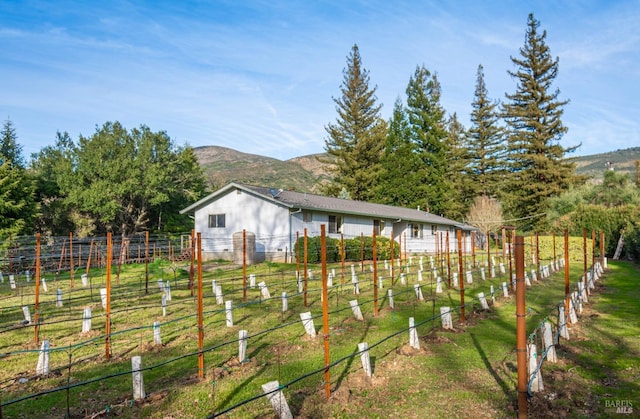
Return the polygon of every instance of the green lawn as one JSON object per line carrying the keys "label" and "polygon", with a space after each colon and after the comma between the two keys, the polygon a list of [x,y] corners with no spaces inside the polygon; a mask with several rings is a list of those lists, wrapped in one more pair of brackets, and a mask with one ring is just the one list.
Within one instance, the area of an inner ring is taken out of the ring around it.
{"label": "green lawn", "polygon": [[[261,385],[273,379],[288,385],[283,391],[295,416],[316,417],[513,417],[515,410],[515,316],[514,297],[503,298],[500,286],[507,276],[481,281],[476,271],[473,284],[466,284],[467,322],[462,326],[456,313],[453,332],[440,328],[439,306],[459,306],[460,291],[445,287],[443,294],[435,294],[435,285],[428,274],[420,285],[426,301],[417,301],[412,285],[417,282],[415,265],[409,268],[406,286],[398,283],[393,287],[395,307],[392,311],[386,293],[391,281],[386,277],[380,296],[380,316],[373,317],[372,274],[358,270],[361,294],[354,297],[348,265],[343,287],[339,267],[329,296],[331,361],[338,363],[331,370],[331,399],[324,398],[323,372],[300,378],[324,366],[318,266],[311,266],[315,278],[309,282],[308,307],[303,307],[303,296],[297,293],[293,265],[267,264],[249,267],[247,274],[256,274],[256,282],[266,281],[273,299],[261,300],[257,289],[248,289],[248,303],[242,304],[241,271],[225,265],[206,266],[204,277],[205,380],[198,379],[195,301],[187,287],[187,266],[176,267],[160,261],[152,266],[148,294],[144,293],[144,266],[124,266],[119,285],[114,287],[112,359],[104,359],[104,318],[97,290],[104,282],[103,271],[93,270],[91,291],[77,286],[72,294],[64,281],[49,284],[50,292],[44,295],[43,318],[50,323],[41,327],[41,339],[52,340],[51,376],[41,379],[34,374],[38,353],[33,343],[33,326],[8,330],[22,319],[21,306],[33,302],[26,286],[20,293],[0,287],[1,332],[0,353],[12,353],[2,357],[0,396],[3,404],[37,392],[107,376],[113,377],[4,406],[2,412],[5,417],[66,416],[68,402],[70,416],[83,417],[106,409],[123,417],[202,417],[231,408],[230,417],[271,417],[274,413],[264,396],[234,409],[236,405],[261,393]],[[640,297],[637,287],[638,269],[630,263],[616,262],[600,281],[578,324],[571,329],[571,341],[561,341],[558,364],[544,363],[545,393],[535,395],[530,404],[532,416],[600,416],[609,414],[615,401],[629,401],[638,407],[640,360]],[[562,300],[564,289],[562,272],[539,282],[527,290],[527,328],[530,333],[545,318],[555,319],[555,305]],[[131,403],[130,356],[142,354],[144,371],[146,401]],[[211,288],[212,278],[222,285],[226,298],[234,301],[234,327],[226,327],[224,309],[216,304]],[[372,379],[364,377],[359,355],[353,356],[359,342],[368,342],[374,371]],[[162,317],[157,279],[171,280],[173,298],[167,308],[167,317]],[[303,311],[312,311],[319,336],[313,339],[306,336],[298,314]],[[497,301],[487,313],[473,299],[480,290],[488,296],[490,284],[495,286]],[[248,330],[248,362],[237,363],[238,330]],[[82,307],[93,306],[93,333],[80,335]],[[415,317],[422,349],[409,348],[408,317]],[[365,320],[355,321],[348,301],[358,298]],[[153,345],[152,321],[160,321],[163,345]],[[53,286],[65,289],[65,306],[55,308]],[[571,287],[580,277],[582,262],[572,263]],[[289,293],[289,312],[281,313],[281,292]],[[388,275],[381,265],[379,275]],[[75,319],[53,324],[59,319]]]}

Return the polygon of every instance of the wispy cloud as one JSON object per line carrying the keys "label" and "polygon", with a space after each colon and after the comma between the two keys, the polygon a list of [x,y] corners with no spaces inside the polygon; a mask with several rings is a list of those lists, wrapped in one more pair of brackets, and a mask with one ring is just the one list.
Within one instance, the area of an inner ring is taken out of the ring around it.
{"label": "wispy cloud", "polygon": [[[384,116],[389,118],[396,97],[404,98],[406,85],[416,65],[424,64],[438,74],[443,87],[443,103],[448,113],[455,113],[466,123],[472,99],[477,65],[483,63],[490,95],[498,100],[516,87],[505,71],[511,68],[510,55],[516,55],[523,42],[527,14],[532,7],[548,32],[551,49],[561,60],[561,75],[558,86],[571,101],[564,122],[571,128],[565,139],[566,145],[583,142],[582,150],[603,151],[621,140],[638,142],[639,117],[624,105],[640,93],[628,74],[638,74],[638,9],[621,3],[572,4],[493,2],[337,1],[304,2],[266,1],[247,2],[153,2],[124,1],[93,4],[34,1],[27,4],[0,3],[0,40],[4,48],[0,60],[0,113],[13,119],[26,152],[31,153],[53,142],[56,130],[67,130],[73,137],[92,134],[95,125],[118,119],[129,128],[144,123],[154,130],[166,130],[175,140],[196,145],[220,145],[283,159],[322,151],[326,134],[323,127],[337,118],[332,97],[337,97],[347,54],[354,42],[360,46],[365,67],[370,70],[372,85],[377,85]],[[601,112],[591,105],[600,99]]]}

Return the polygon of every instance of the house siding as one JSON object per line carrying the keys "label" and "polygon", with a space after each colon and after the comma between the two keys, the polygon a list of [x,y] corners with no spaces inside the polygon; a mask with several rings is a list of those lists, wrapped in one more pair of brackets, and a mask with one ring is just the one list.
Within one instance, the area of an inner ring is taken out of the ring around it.
{"label": "house siding", "polygon": [[[289,209],[275,204],[244,191],[231,190],[195,212],[195,229],[202,234],[202,244],[203,258],[208,259],[220,258],[227,259],[232,259],[233,253],[233,234],[244,231],[255,234],[256,244],[255,252],[257,261],[283,259],[288,252],[290,254]],[[209,214],[225,214],[225,228],[208,228]]]}
{"label": "house siding", "polygon": [[[259,188],[231,184],[226,187],[186,209],[182,212],[193,211],[196,231],[202,233],[203,258],[208,259],[220,258],[234,260],[234,244],[233,235],[244,230],[255,237],[255,248],[248,251],[254,254],[253,260],[258,261],[266,260],[291,262],[295,261],[292,251],[297,234],[302,237],[306,228],[308,237],[320,236],[321,225],[325,223],[328,237],[345,239],[372,235],[375,219],[383,222],[379,236],[388,238],[392,237],[398,242],[402,241],[402,251],[408,255],[413,254],[435,253],[436,249],[445,243],[444,234],[449,231],[449,251],[457,251],[455,228],[447,224],[451,220],[443,219],[443,225],[435,221],[412,221],[415,216],[431,218],[431,215],[404,209],[388,208],[394,218],[381,216],[379,207],[369,204],[355,205],[354,201],[343,202],[327,197],[328,203],[316,197],[280,191],[276,193]],[[209,215],[225,214],[225,227],[208,228]],[[341,218],[343,223],[340,231],[330,234],[329,219],[332,215]],[[422,224],[422,237],[412,238],[412,224]],[[349,208],[355,212],[370,208],[375,216],[344,212]],[[466,230],[463,243],[465,251],[471,251],[471,244]],[[308,207],[324,204],[331,208]],[[241,250],[242,244],[236,241],[235,246]]]}

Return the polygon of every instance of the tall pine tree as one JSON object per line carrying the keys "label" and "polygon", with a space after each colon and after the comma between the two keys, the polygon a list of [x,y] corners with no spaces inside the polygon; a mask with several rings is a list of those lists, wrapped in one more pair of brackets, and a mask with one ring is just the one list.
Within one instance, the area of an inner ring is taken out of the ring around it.
{"label": "tall pine tree", "polygon": [[469,178],[472,191],[472,201],[475,196],[482,195],[497,197],[504,172],[506,146],[505,142],[504,129],[500,125],[498,109],[498,103],[490,100],[484,79],[483,66],[478,66],[474,99],[472,103],[472,111],[470,116],[471,126],[468,131],[468,143],[469,159],[468,164]]}
{"label": "tall pine tree", "polygon": [[414,150],[420,161],[420,166],[418,174],[418,182],[415,186],[418,192],[419,200],[412,206],[420,206],[432,213],[449,216],[452,209],[451,200],[452,185],[447,178],[448,171],[447,150],[446,140],[447,136],[444,117],[445,113],[440,103],[441,87],[436,75],[431,73],[423,66],[418,66],[410,80],[406,89],[410,139],[414,146]]}
{"label": "tall pine tree", "polygon": [[0,159],[5,159],[10,161],[12,165],[22,168],[25,168],[25,162],[22,153],[22,146],[18,144],[16,131],[12,121],[8,119],[3,124],[2,132],[0,130]]}
{"label": "tall pine tree", "polygon": [[344,187],[352,199],[365,201],[373,199],[376,193],[375,184],[380,168],[380,159],[384,146],[386,131],[386,123],[380,116],[381,105],[377,104],[376,87],[369,87],[369,73],[362,65],[358,46],[354,45],[347,59],[347,66],[343,71],[343,81],[341,87],[341,96],[334,99],[338,115],[336,123],[329,123],[325,128],[329,136],[325,141],[325,149],[329,155],[335,157],[334,181],[324,191],[336,197]]}
{"label": "tall pine tree", "polygon": [[552,90],[552,85],[558,73],[558,58],[553,59],[546,43],[546,31],[538,32],[540,24],[531,13],[528,20],[524,47],[520,49],[520,57],[510,57],[517,70],[508,72],[517,82],[516,93],[506,95],[507,101],[503,107],[503,115],[509,129],[508,138],[508,157],[510,164],[507,188],[509,195],[505,203],[509,214],[513,217],[524,219],[518,224],[523,228],[539,227],[547,207],[547,199],[562,192],[575,182],[574,165],[565,159],[565,154],[574,150],[578,147],[565,148],[558,143],[567,129],[562,122],[563,108],[569,101],[559,99],[559,89]]}
{"label": "tall pine tree", "polygon": [[469,181],[468,168],[469,155],[467,143],[467,132],[462,124],[458,119],[455,112],[449,119],[447,123],[446,158],[448,163],[447,168],[447,179],[452,186],[448,204],[450,208],[448,213],[448,217],[456,220],[462,220],[466,215],[473,202],[474,197],[471,187],[473,183]]}

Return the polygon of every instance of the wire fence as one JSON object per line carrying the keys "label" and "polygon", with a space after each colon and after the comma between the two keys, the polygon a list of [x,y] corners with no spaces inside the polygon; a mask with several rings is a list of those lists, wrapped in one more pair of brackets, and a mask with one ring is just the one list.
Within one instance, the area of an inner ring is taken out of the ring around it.
{"label": "wire fence", "polygon": [[[266,336],[275,336],[283,329],[294,330],[284,342],[276,337],[269,341],[279,347],[289,345],[304,335],[301,323],[293,313],[307,309],[307,297],[314,304],[321,300],[322,282],[313,268],[303,272],[299,270],[236,276],[223,276],[219,272],[205,273],[202,279],[212,284],[203,297],[210,309],[204,310],[206,321],[204,327],[213,343],[200,349],[193,344],[193,337],[186,339],[180,354],[156,361],[151,365],[138,368],[126,368],[96,377],[71,382],[72,371],[87,365],[100,356],[99,347],[107,337],[111,338],[113,354],[121,358],[140,348],[152,349],[150,335],[162,328],[165,342],[176,342],[197,329],[196,297],[186,276],[171,279],[159,278],[158,286],[148,287],[142,275],[120,277],[121,284],[112,288],[112,321],[117,324],[120,316],[124,319],[156,317],[155,323],[112,330],[109,336],[98,332],[104,328],[104,313],[100,312],[101,294],[93,289],[94,283],[90,276],[88,286],[69,289],[61,307],[57,295],[49,294],[41,302],[38,324],[41,333],[51,335],[57,346],[15,349],[15,342],[0,343],[0,357],[19,365],[21,356],[41,358],[58,353],[65,356],[52,361],[47,374],[33,374],[29,371],[17,371],[12,377],[4,377],[0,383],[0,394],[17,394],[16,386],[39,377],[62,377],[62,371],[67,370],[66,383],[8,399],[2,398],[1,406],[6,407],[60,392],[67,392],[66,409],[70,409],[69,391],[134,373],[186,366],[182,362],[205,354],[209,357],[207,363],[223,368],[236,355],[233,347],[244,342],[258,342]],[[415,322],[369,344],[367,351],[381,350],[389,341],[395,347],[409,340],[399,338],[420,328],[423,335],[433,329],[447,316],[468,308],[485,309],[497,299],[507,297],[515,287],[515,276],[510,270],[511,263],[498,254],[484,261],[472,261],[471,255],[463,255],[460,262],[455,255],[435,254],[376,262],[378,288],[387,291],[381,298],[371,298],[376,281],[373,277],[374,266],[372,261],[331,266],[330,278],[334,283],[328,294],[333,309],[328,313],[335,330],[352,317],[353,306],[348,303],[355,297],[359,307],[368,318],[372,318],[377,303],[396,314],[393,304],[412,305]],[[25,275],[14,278],[21,286],[7,291],[7,283],[0,283],[0,294],[3,300],[20,298],[20,303],[1,304],[0,336],[30,331],[35,326],[20,317],[25,307],[31,309],[35,295],[31,278]],[[257,314],[269,319],[273,325],[247,335],[243,338],[228,336],[227,329],[229,308],[220,306],[223,301],[238,301],[231,310],[231,315],[245,317]],[[279,385],[280,390],[305,382],[312,387],[318,384],[307,380],[347,362],[350,371],[354,357],[362,355],[365,351],[357,349],[335,359],[328,365],[293,376],[284,373],[285,382]],[[437,315],[436,304],[443,306],[437,296],[464,287],[465,283],[477,294],[463,303]],[[212,417],[223,415],[269,396],[272,392],[260,392],[236,402],[230,396],[211,408]],[[564,265],[564,259],[542,261],[533,257],[532,271],[542,280]],[[77,331],[86,318],[79,312],[88,306],[96,308],[94,335],[83,331],[79,341]],[[547,354],[547,347],[539,357],[541,365]],[[172,345],[156,346],[161,353]],[[218,285],[224,290],[224,297],[216,293]],[[263,293],[266,285],[276,296]],[[63,286],[65,281],[58,279],[52,285]],[[319,319],[323,315],[315,313],[310,319]],[[424,314],[431,302],[431,315]],[[486,287],[482,297],[478,296],[481,287]],[[99,280],[94,285],[98,288],[105,284]],[[174,297],[160,305],[172,292]],[[155,312],[151,317],[140,313]],[[540,366],[532,372],[534,379]],[[164,310],[169,313],[169,318],[165,320]],[[23,333],[25,344],[29,341]],[[186,264],[181,269],[186,272]]]}

